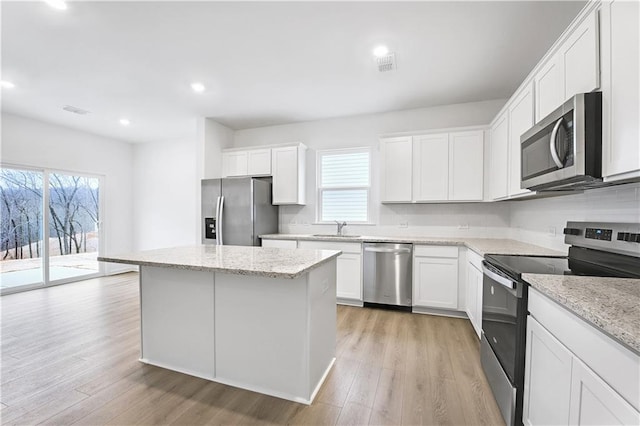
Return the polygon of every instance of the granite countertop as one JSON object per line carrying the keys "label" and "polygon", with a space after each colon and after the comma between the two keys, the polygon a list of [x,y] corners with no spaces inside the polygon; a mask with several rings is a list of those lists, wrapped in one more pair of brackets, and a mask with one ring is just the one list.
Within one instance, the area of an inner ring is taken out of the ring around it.
{"label": "granite countertop", "polygon": [[193,246],[167,248],[137,252],[119,255],[98,257],[98,261],[130,264],[142,266],[154,266],[203,271],[208,271],[273,278],[283,278],[292,279],[300,277],[316,267],[340,255],[341,251],[331,250],[296,250],[272,248],[234,246],[199,245]]}
{"label": "granite countertop", "polygon": [[554,275],[534,274],[523,274],[522,278],[537,290],[568,309],[619,341],[636,352],[640,352],[640,279]]}
{"label": "granite countertop", "polygon": [[566,252],[562,252],[514,240],[506,239],[472,238],[423,237],[395,236],[360,236],[354,237],[350,236],[295,234],[269,234],[259,236],[263,239],[297,240],[320,241],[353,242],[361,243],[366,242],[385,242],[408,243],[430,245],[447,245],[464,246],[483,256],[487,254],[526,255],[566,256]]}

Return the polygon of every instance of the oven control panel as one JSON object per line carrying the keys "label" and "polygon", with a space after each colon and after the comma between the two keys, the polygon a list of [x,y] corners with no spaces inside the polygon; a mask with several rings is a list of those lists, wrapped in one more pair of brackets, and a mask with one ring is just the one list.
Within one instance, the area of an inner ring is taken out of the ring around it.
{"label": "oven control panel", "polygon": [[566,244],[587,248],[596,249],[638,257],[640,257],[640,223],[586,222],[568,222],[564,231]]}

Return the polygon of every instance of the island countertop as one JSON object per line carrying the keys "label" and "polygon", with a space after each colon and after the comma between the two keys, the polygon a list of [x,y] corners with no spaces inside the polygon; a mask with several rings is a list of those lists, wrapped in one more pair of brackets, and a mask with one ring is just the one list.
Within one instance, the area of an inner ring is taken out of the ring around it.
{"label": "island countertop", "polygon": [[302,275],[341,254],[338,250],[295,250],[272,248],[236,246],[195,245],[134,252],[120,255],[110,255],[97,257],[99,261],[129,264],[144,266],[152,266],[203,271],[222,272],[232,274],[293,279]]}

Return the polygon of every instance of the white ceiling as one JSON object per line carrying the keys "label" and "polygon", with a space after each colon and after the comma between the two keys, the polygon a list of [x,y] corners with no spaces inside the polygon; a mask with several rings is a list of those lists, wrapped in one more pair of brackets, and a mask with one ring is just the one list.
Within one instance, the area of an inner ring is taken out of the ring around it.
{"label": "white ceiling", "polygon": [[[2,6],[2,79],[16,83],[15,89],[2,89],[2,110],[132,142],[172,139],[195,133],[195,117],[210,117],[234,129],[509,97],[583,5],[584,1],[493,2],[70,2],[67,11],[58,11],[41,2],[4,2]],[[397,55],[397,71],[379,74],[371,50],[383,42]],[[79,116],[60,109],[66,104],[92,111],[89,115]],[[207,92],[195,95],[189,87],[194,80],[205,84]],[[125,129],[117,121],[126,116],[133,123]]]}

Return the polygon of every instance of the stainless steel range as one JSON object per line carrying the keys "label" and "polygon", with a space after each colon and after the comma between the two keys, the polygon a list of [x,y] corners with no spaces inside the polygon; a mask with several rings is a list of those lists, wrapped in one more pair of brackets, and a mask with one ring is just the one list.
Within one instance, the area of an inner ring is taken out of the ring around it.
{"label": "stainless steel range", "polygon": [[640,278],[640,223],[631,223],[568,222],[564,231],[566,244],[571,244],[568,257],[486,255],[484,262],[481,355],[482,366],[507,425],[521,425],[523,397],[528,285],[521,277],[524,273]]}

